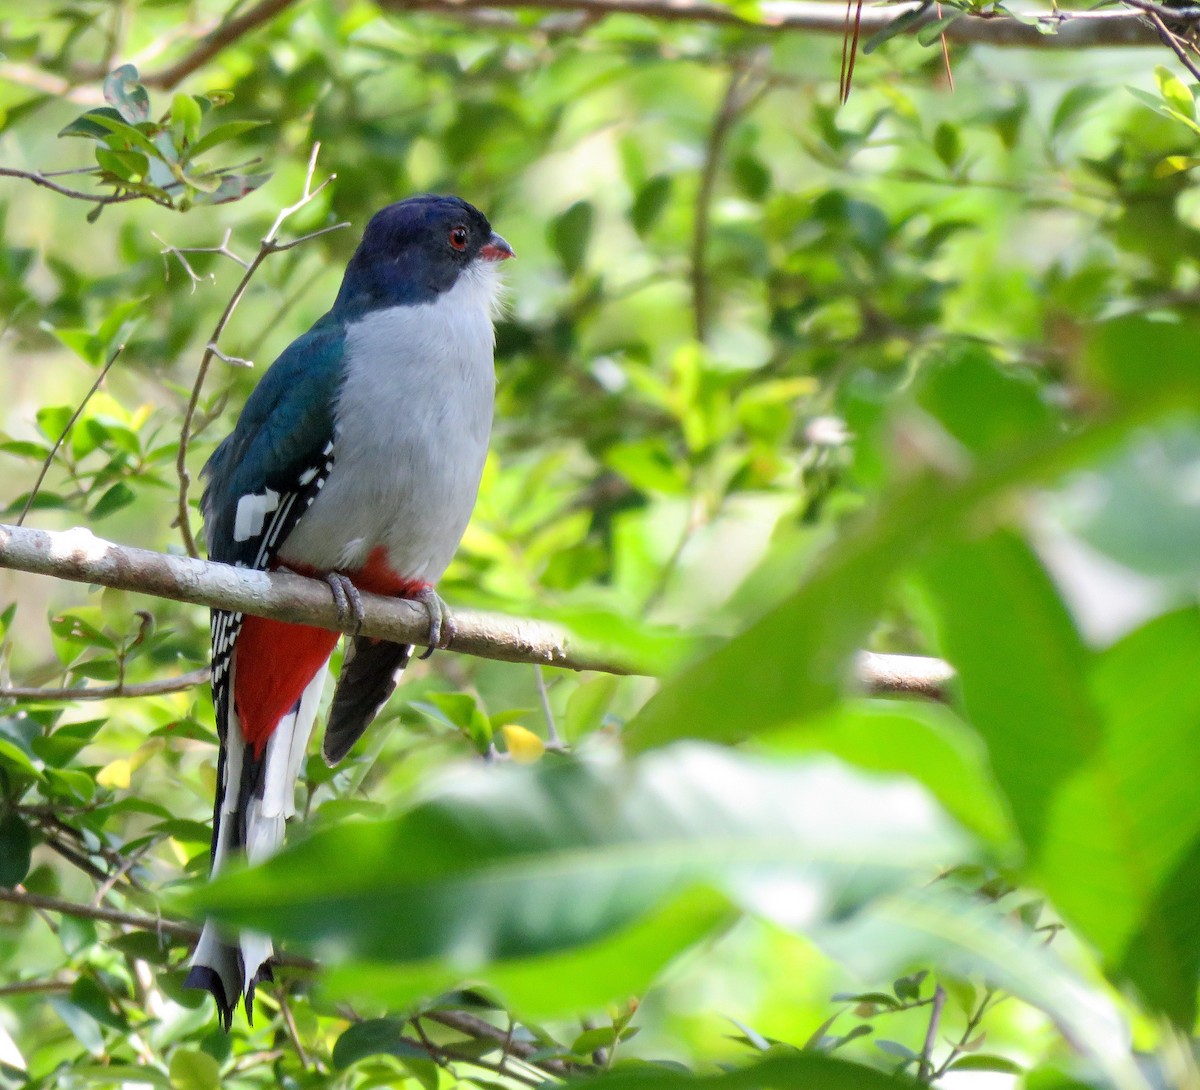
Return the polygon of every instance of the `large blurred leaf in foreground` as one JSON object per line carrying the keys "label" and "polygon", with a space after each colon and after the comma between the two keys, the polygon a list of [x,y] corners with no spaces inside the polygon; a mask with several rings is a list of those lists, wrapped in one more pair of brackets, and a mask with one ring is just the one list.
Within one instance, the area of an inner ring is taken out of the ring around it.
{"label": "large blurred leaf in foreground", "polygon": [[[486,981],[465,981],[494,990],[503,997],[506,1007],[524,1018],[540,1020],[563,1014],[598,1010],[611,1003],[643,992],[676,957],[706,938],[719,936],[724,926],[738,917],[728,899],[708,888],[693,888],[626,926],[580,946],[528,957],[496,961],[486,967]],[[367,997],[392,1009],[404,1009],[465,982],[461,971],[445,961],[433,959],[414,963],[378,962],[352,962],[326,970],[320,987],[330,998],[354,1001]]]}
{"label": "large blurred leaf in foreground", "polygon": [[[1194,898],[1180,895],[1181,887],[1195,888],[1200,830],[1200,755],[1194,742],[1200,719],[1200,694],[1188,679],[1200,661],[1200,612],[1192,608],[1155,619],[1101,654],[1086,649],[1051,581],[1030,548],[1013,534],[1002,533],[940,551],[928,567],[930,599],[935,601],[945,652],[958,667],[965,712],[988,744],[994,769],[1030,853],[1029,874],[1074,927],[1100,950],[1110,968],[1124,962],[1123,971],[1155,1005],[1189,1028],[1195,1019],[1200,940],[1196,938]],[[1138,956],[1127,956],[1133,942]]]}
{"label": "large blurred leaf in foreground", "polygon": [[575,1082],[568,1082],[566,1086],[598,1087],[602,1090],[765,1090],[899,1090],[919,1085],[909,1079],[891,1075],[816,1052],[798,1052],[792,1055],[773,1056],[758,1063],[708,1076],[698,1076],[676,1068],[657,1067],[648,1064],[619,1068],[606,1074]]}
{"label": "large blurred leaf in foreground", "polygon": [[440,958],[463,974],[494,961],[533,957],[594,941],[634,922],[672,896],[702,883],[718,889],[744,906],[801,929],[832,915],[842,915],[884,892],[927,879],[937,866],[959,862],[975,854],[972,845],[916,784],[858,774],[829,759],[767,762],[709,746],[674,746],[625,764],[610,753],[588,759],[547,760],[528,768],[471,766],[449,780],[429,800],[390,822],[350,824],[320,832],[252,871],[232,874],[193,894],[191,908],[279,935],[313,942],[328,955],[379,961],[423,961]]}
{"label": "large blurred leaf in foreground", "polygon": [[925,417],[914,417],[902,442],[918,460],[906,481],[893,487],[870,516],[861,519],[823,554],[799,589],[729,642],[678,671],[630,724],[626,735],[634,746],[648,747],[685,736],[730,741],[828,710],[850,685],[852,654],[863,645],[886,600],[896,572],[918,560],[925,550],[957,537],[962,526],[988,510],[990,517],[1010,518],[1012,513],[1001,506],[1015,488],[1051,481],[1107,452],[1135,429],[1194,402],[1196,393],[1187,327],[1152,330],[1155,356],[1140,343],[1149,322],[1120,323],[1103,329],[1091,354],[1093,374],[1103,391],[1097,393],[1098,412],[1070,429],[1052,426],[1048,415],[1033,408],[1029,383],[976,353],[954,353],[931,371],[917,398]]}
{"label": "large blurred leaf in foreground", "polygon": [[924,785],[953,817],[983,838],[996,849],[1010,854],[1014,848],[1012,823],[988,765],[987,752],[976,734],[950,709],[939,703],[874,699],[844,701],[829,714],[762,737],[758,743],[780,753],[825,752],[872,772],[908,775]]}

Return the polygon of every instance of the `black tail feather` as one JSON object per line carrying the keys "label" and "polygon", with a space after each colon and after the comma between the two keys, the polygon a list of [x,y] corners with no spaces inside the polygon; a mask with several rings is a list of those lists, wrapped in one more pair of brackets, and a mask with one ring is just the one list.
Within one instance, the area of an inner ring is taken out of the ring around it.
{"label": "black tail feather", "polygon": [[[184,982],[185,988],[207,990],[215,1001],[221,1026],[227,1033],[231,1030],[233,1013],[240,998],[241,962],[237,947],[226,944],[221,947],[218,957],[222,964],[221,970],[206,964],[193,964]],[[225,979],[227,974],[233,991],[227,991]]]}
{"label": "black tail feather", "polygon": [[395,689],[399,675],[410,659],[414,647],[357,636],[347,647],[324,735],[322,750],[325,761],[330,765],[336,764],[348,753]]}

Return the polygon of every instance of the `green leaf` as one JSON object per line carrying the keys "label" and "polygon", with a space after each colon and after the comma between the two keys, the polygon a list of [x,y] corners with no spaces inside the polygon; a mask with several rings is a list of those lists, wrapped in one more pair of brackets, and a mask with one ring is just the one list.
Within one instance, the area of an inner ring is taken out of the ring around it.
{"label": "green leaf", "polygon": [[966,14],[963,9],[951,9],[950,13],[923,26],[917,33],[917,41],[922,45],[928,47],[939,41],[946,30]]}
{"label": "green leaf", "polygon": [[916,25],[923,22],[932,3],[923,3],[916,8],[903,12],[888,23],[864,42],[862,46],[863,55],[869,54],[890,39],[902,33],[906,33]]}
{"label": "green leaf", "polygon": [[391,1018],[366,1019],[352,1025],[335,1042],[332,1052],[332,1061],[335,1069],[342,1070],[369,1056],[384,1054],[404,1058],[429,1059],[427,1050],[404,1039],[405,1020]]}
{"label": "green leaf", "polygon": [[577,1055],[586,1056],[601,1048],[610,1048],[617,1038],[617,1032],[614,1026],[610,1025],[586,1030],[573,1041],[569,1050]]}
{"label": "green leaf", "polygon": [[[684,736],[730,741],[799,721],[828,709],[849,685],[855,650],[864,644],[870,626],[880,612],[897,569],[916,560],[932,541],[950,538],[959,524],[1022,485],[1058,476],[1077,463],[1105,451],[1139,425],[1152,422],[1200,390],[1194,380],[1194,352],[1173,339],[1137,350],[1136,361],[1115,360],[1093,349],[1094,366],[1123,384],[1110,415],[1071,433],[1036,428],[1018,440],[1019,429],[1004,429],[1003,449],[963,466],[956,450],[949,452],[946,470],[909,471],[911,480],[894,489],[873,513],[863,516],[819,558],[798,590],[718,650],[691,663],[671,677],[626,728],[627,743],[642,749]],[[1147,382],[1147,361],[1153,361],[1154,382]],[[983,394],[987,387],[964,387]],[[1173,325],[1177,338],[1187,331]]]}
{"label": "green leaf", "polygon": [[1087,84],[1071,87],[1063,96],[1055,110],[1050,123],[1050,135],[1054,139],[1066,134],[1068,130],[1074,128],[1088,109],[1102,98],[1109,94],[1111,88]]}
{"label": "green leaf", "polygon": [[160,149],[141,130],[122,120],[117,120],[99,111],[93,111],[87,116],[97,126],[108,131],[111,136],[115,137],[127,147],[144,152],[151,162],[161,161],[163,157]]}
{"label": "green leaf", "polygon": [[1191,742],[1200,716],[1200,696],[1176,681],[1200,652],[1200,610],[1193,607],[1159,617],[1103,653],[1092,675],[1090,687],[1107,725],[1106,746],[1085,777],[1077,779],[1059,800],[1059,832],[1042,865],[1054,878],[1045,887],[1061,910],[1111,958],[1120,958],[1121,969],[1152,1003],[1182,1025],[1194,1022],[1197,981],[1200,977],[1200,938],[1187,920],[1195,918],[1188,902],[1200,881],[1200,804],[1195,791],[1200,761]]}
{"label": "green leaf", "polygon": [[150,117],[150,108],[149,97],[144,87],[139,83],[137,69],[132,65],[126,64],[113,71],[104,81],[104,96],[124,120],[132,124],[148,121]]}
{"label": "green leaf", "polygon": [[[597,940],[567,950],[523,958],[495,961],[478,972],[490,990],[502,995],[509,1008],[530,1019],[559,1017],[604,1009],[607,1005],[644,992],[677,957],[731,923],[735,916],[727,899],[709,890],[696,887],[635,922]],[[406,964],[351,963],[329,970],[324,985],[332,995],[359,1002],[365,997],[393,1008],[405,1008],[461,984],[468,971],[446,962],[426,961]]]}
{"label": "green leaf", "polygon": [[784,1056],[771,1057],[745,1067],[702,1076],[678,1068],[642,1063],[619,1065],[612,1071],[565,1083],[566,1088],[595,1088],[599,1090],[741,1090],[911,1090],[916,1085],[909,1080],[813,1051],[806,1051]]}
{"label": "green leaf", "polygon": [[173,99],[170,117],[172,129],[175,135],[176,145],[181,148],[198,140],[202,116],[200,107],[193,96],[178,92]]}
{"label": "green leaf", "polygon": [[639,188],[630,211],[630,220],[639,236],[644,236],[660,218],[670,199],[673,187],[673,177],[667,174],[657,174],[650,178]]}
{"label": "green leaf", "polygon": [[113,151],[106,148],[96,148],[95,153],[98,164],[107,172],[122,180],[139,180],[149,172],[149,160],[144,154],[134,151]]}
{"label": "green leaf", "polygon": [[[680,891],[703,881],[763,913],[843,911],[940,863],[971,857],[972,847],[913,786],[864,778],[829,761],[768,763],[704,746],[677,746],[624,767],[612,761],[544,760],[535,765],[459,772],[430,800],[392,822],[355,824],[322,831],[251,872],[223,876],[191,896],[191,907],[234,922],[304,939],[336,940],[340,949],[365,957],[408,962],[443,956],[462,971],[495,960],[538,955],[592,941],[630,923]],[[404,903],[406,926],[400,929],[377,911],[380,903]],[[804,889],[804,896],[783,896],[782,889]]]}
{"label": "green leaf", "polygon": [[[917,403],[933,416],[955,439],[977,455],[1003,455],[1014,451],[1032,439],[1050,437],[1057,429],[1057,421],[1034,376],[1023,369],[998,365],[986,349],[972,341],[950,346],[936,363],[925,370],[917,396]],[[989,412],[978,412],[979,404],[988,404]]]}
{"label": "green leaf", "polygon": [[1099,751],[1104,730],[1087,691],[1088,652],[1054,586],[1036,556],[1016,535],[1000,532],[979,541],[952,541],[935,553],[925,567],[927,592],[935,605],[941,651],[957,667],[965,714],[988,744],[993,770],[1008,800],[1019,832],[1035,853],[1041,848],[1057,791]]}
{"label": "green leaf", "polygon": [[208,1054],[199,1050],[184,1048],[177,1048],[171,1057],[169,1068],[170,1083],[172,1090],[220,1090],[221,1083],[220,1068],[217,1060]]}
{"label": "green leaf", "polygon": [[113,107],[105,106],[91,110],[80,116],[59,131],[58,137],[80,136],[104,141],[113,130],[109,126],[98,123],[96,115],[100,115],[111,122],[123,123],[122,115]]}
{"label": "green leaf", "polygon": [[238,200],[253,192],[270,180],[273,175],[268,172],[253,174],[222,174],[216,188],[197,197],[197,203],[206,204],[216,204],[227,203]]}
{"label": "green leaf", "polygon": [[765,198],[771,186],[771,174],[769,168],[759,159],[747,153],[735,157],[730,166],[734,181],[743,194],[752,201],[760,202]]}
{"label": "green leaf", "polygon": [[218,125],[202,136],[192,145],[189,151],[189,158],[193,160],[205,152],[224,143],[231,141],[249,132],[266,125],[267,121],[259,120],[235,120]]}
{"label": "green leaf", "polygon": [[1012,829],[1005,800],[997,791],[987,761],[987,753],[970,727],[950,709],[940,705],[878,700],[844,702],[830,714],[764,737],[763,742],[776,752],[826,752],[870,771],[907,774],[924,784],[953,817],[997,846],[1011,849]]}
{"label": "green leaf", "polygon": [[576,202],[551,222],[549,229],[549,242],[568,276],[574,276],[582,266],[591,236],[594,218],[594,208],[591,202],[582,200]]}
{"label": "green leaf", "polygon": [[92,509],[91,514],[94,519],[101,519],[128,505],[136,499],[136,493],[126,482],[117,482],[103,494]]}
{"label": "green leaf", "polygon": [[1160,65],[1155,68],[1156,81],[1161,95],[1170,108],[1190,119],[1195,120],[1196,116],[1195,102],[1191,90],[1167,68]]}
{"label": "green leaf", "polygon": [[1024,1074],[1025,1068],[1011,1059],[997,1055],[980,1053],[961,1057],[953,1062],[948,1069],[952,1071],[983,1071],[1017,1075]]}
{"label": "green leaf", "polygon": [[65,997],[53,995],[48,998],[48,1003],[80,1044],[94,1056],[101,1056],[105,1051],[104,1040],[101,1027],[94,1018]]}
{"label": "green leaf", "polygon": [[934,152],[948,169],[954,169],[961,159],[963,153],[961,135],[958,127],[944,121],[938,125],[934,133],[932,144]]}
{"label": "green leaf", "polygon": [[28,825],[15,810],[10,809],[0,817],[0,886],[11,889],[24,880],[30,868],[32,847],[32,836]]}
{"label": "green leaf", "polygon": [[1049,579],[1027,547],[1011,535],[997,534],[945,549],[929,566],[928,592],[935,604],[945,651],[957,666],[966,713],[987,742],[996,776],[1007,797],[1018,829],[1031,849],[1033,874],[1064,917],[1181,1026],[1194,1021],[1200,954],[1186,891],[1200,880],[1200,801],[1193,786],[1200,778],[1200,755],[1189,741],[1200,718],[1200,698],[1175,684],[1200,657],[1200,610],[1190,609],[1159,618],[1098,657],[1085,648]]}

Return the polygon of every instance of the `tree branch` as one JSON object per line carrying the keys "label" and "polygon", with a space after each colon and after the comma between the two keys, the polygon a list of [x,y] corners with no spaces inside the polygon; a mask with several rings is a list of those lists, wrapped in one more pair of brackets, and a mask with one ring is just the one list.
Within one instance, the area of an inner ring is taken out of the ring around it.
{"label": "tree branch", "polygon": [[293,4],[296,0],[261,0],[261,2],[235,18],[224,20],[198,41],[191,51],[169,67],[145,75],[142,80],[145,85],[170,90],[226,48],[257,28],[269,22]]}
{"label": "tree branch", "polygon": [[[59,195],[100,205],[116,204],[144,198],[143,194],[120,190],[107,194],[90,193],[61,185],[44,173],[0,166],[0,176],[26,179]],[[155,199],[154,203],[163,203]]]}
{"label": "tree branch", "polygon": [[190,556],[197,557],[199,553],[190,525],[189,495],[191,476],[186,464],[193,424],[207,373],[214,357],[227,358],[219,351],[218,342],[259,267],[272,254],[286,251],[323,234],[349,226],[344,222],[322,228],[283,244],[277,241],[279,231],[287,219],[315,199],[336,176],[332,175],[313,189],[312,185],[320,144],[315,142],[311,151],[302,195],[297,201],[279,212],[272,226],[260,243],[259,251],[251,261],[244,261],[227,249],[228,237],[216,251],[225,254],[243,266],[244,273],[216,323],[203,354],[184,415],[176,459],[177,478],[179,482],[177,523],[184,545]]}
{"label": "tree branch", "polygon": [[128,913],[119,910],[67,901],[60,898],[32,893],[23,890],[0,887],[0,902],[6,902],[38,910],[107,923],[130,926],[187,940],[194,940],[199,937],[200,928],[196,925],[140,914]]}
{"label": "tree branch", "polygon": [[[195,924],[149,915],[133,913],[70,901],[56,897],[32,893],[20,888],[12,889],[0,886],[0,903],[6,902],[34,910],[140,929],[161,935],[167,935],[190,942],[198,940],[202,929]],[[307,970],[316,969],[317,963],[309,958],[277,951],[274,958],[276,964]]]}
{"label": "tree branch", "polygon": [[68,687],[55,688],[32,686],[14,686],[0,687],[0,700],[6,699],[32,701],[63,701],[96,700],[164,695],[185,690],[209,682],[210,670],[205,667],[179,676],[149,682],[132,684],[124,683],[76,688]]}
{"label": "tree branch", "polygon": [[[739,14],[735,8],[706,0],[375,0],[381,10],[398,13],[424,11],[450,16],[478,10],[539,10],[577,13],[592,20],[610,15],[633,14],[664,21],[680,21],[739,27],[764,33],[793,31],[843,35],[845,30],[844,5],[826,0],[767,0],[760,6],[758,20]],[[1125,11],[1058,11],[1035,15],[1037,24],[1058,31],[1045,34],[1038,26],[999,14],[962,17],[946,28],[945,35],[950,41],[1042,49],[1074,49],[1083,47],[1150,46],[1160,44],[1157,34],[1138,14]],[[885,28],[897,19],[921,7],[921,3],[915,2],[863,9],[861,33],[869,36]],[[938,18],[930,3],[926,14],[905,29],[910,35]]]}
{"label": "tree branch", "polygon": [[[270,573],[123,546],[98,538],[83,527],[61,533],[0,524],[0,567],[120,589],[339,631],[350,631],[354,619],[339,620],[332,595],[323,581],[281,572]],[[634,666],[571,644],[571,637],[560,627],[540,621],[468,610],[454,611],[456,631],[446,649],[487,659],[620,674],[631,673]],[[871,693],[920,695],[940,700],[953,673],[949,666],[937,659],[862,653],[857,662],[858,681]],[[423,607],[408,601],[363,593],[364,618],[360,634],[401,643],[426,644],[429,620]]]}

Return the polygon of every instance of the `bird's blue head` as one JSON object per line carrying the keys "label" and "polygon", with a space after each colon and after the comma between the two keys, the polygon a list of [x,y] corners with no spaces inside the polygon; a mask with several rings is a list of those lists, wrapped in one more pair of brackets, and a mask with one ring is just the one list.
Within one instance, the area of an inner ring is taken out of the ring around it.
{"label": "bird's blue head", "polygon": [[515,255],[507,242],[492,230],[489,221],[477,208],[455,196],[419,195],[390,205],[373,215],[349,264],[333,311],[348,316],[382,308],[431,302],[455,286],[461,276],[480,264],[497,262]]}

